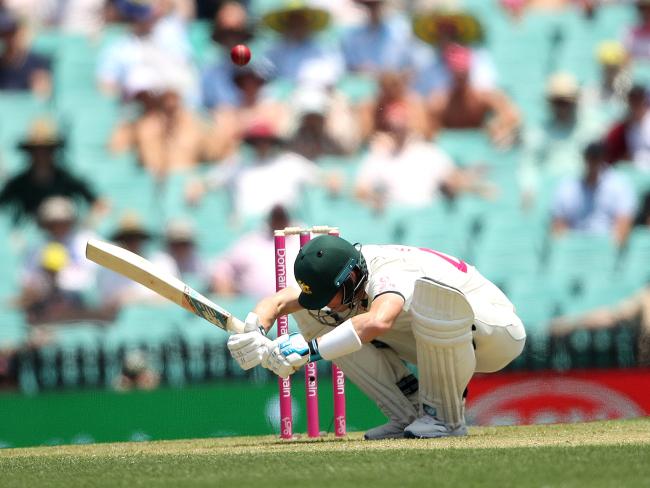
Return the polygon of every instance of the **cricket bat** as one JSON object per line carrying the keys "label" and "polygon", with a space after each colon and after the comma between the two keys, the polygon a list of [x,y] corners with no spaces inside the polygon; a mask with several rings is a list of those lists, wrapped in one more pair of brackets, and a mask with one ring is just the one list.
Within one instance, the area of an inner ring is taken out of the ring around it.
{"label": "cricket bat", "polygon": [[124,276],[142,285],[222,329],[232,333],[244,333],[244,324],[230,313],[191,288],[173,275],[157,269],[151,262],[136,254],[115,245],[95,239],[87,241],[86,252],[86,258],[100,265]]}

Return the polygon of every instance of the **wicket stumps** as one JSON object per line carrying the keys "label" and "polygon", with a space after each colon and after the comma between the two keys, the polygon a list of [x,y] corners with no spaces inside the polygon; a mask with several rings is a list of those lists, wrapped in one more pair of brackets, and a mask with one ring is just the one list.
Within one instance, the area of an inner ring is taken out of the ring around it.
{"label": "wicket stumps", "polygon": [[[311,239],[311,234],[323,234],[340,235],[337,228],[325,226],[315,226],[310,228],[291,227],[274,231],[276,291],[280,291],[286,287],[287,275],[286,236],[299,235],[301,248]],[[312,362],[305,366],[306,409],[307,417],[307,432],[309,437],[319,437],[320,433],[317,370],[316,364]],[[334,428],[336,437],[345,436],[346,432],[345,391],[345,380],[343,372],[332,362],[332,376],[334,407]],[[280,437],[284,439],[291,439],[293,435],[293,425],[291,387],[290,378],[284,379],[279,377],[280,417]],[[278,329],[278,335],[288,334],[288,316],[280,316],[277,321]]]}

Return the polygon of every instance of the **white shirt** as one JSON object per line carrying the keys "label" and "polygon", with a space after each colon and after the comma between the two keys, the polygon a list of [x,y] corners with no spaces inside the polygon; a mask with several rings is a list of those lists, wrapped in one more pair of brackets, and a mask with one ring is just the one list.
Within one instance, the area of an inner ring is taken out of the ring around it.
{"label": "white shirt", "polygon": [[316,184],[318,173],[318,167],[312,162],[305,158],[294,153],[283,152],[267,160],[259,161],[252,165],[245,165],[234,173],[230,183],[233,193],[235,212],[239,218],[266,217],[274,205],[282,205],[288,208],[295,208],[299,203],[301,191],[306,184]]}
{"label": "white shirt", "polygon": [[373,190],[385,194],[386,203],[418,207],[424,207],[429,205],[440,197],[440,187],[454,171],[454,166],[450,157],[434,144],[416,141],[406,143],[405,147],[397,155],[386,151],[376,150],[368,154],[362,163],[357,176],[357,186],[371,186]]}

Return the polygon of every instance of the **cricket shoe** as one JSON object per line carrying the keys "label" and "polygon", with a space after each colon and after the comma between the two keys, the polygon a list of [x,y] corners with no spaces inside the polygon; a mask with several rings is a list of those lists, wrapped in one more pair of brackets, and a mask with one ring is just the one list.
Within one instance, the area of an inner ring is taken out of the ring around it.
{"label": "cricket shoe", "polygon": [[466,436],[468,432],[465,423],[456,427],[452,427],[440,420],[434,416],[425,413],[425,414],[414,421],[404,429],[404,437],[409,438],[417,438],[421,439],[428,438],[435,438],[455,436]]}
{"label": "cricket shoe", "polygon": [[378,426],[367,431],[364,435],[365,440],[399,439],[405,437],[404,429],[409,424],[395,421],[391,421],[383,425]]}

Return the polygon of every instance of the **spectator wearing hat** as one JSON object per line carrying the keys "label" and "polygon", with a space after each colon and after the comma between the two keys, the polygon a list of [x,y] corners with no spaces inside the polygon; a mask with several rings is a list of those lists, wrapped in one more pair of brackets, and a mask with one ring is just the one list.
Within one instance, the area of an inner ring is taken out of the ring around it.
{"label": "spectator wearing hat", "polygon": [[638,16],[638,23],[629,29],[624,36],[623,42],[626,50],[632,60],[645,61],[650,61],[650,0],[635,0],[634,2]]}
{"label": "spectator wearing hat", "polygon": [[198,74],[193,64],[191,46],[185,24],[176,16],[166,15],[157,3],[145,0],[116,0],[115,5],[121,18],[129,27],[128,31],[118,36],[108,44],[98,58],[96,74],[100,90],[109,95],[117,94],[126,98],[126,83],[133,69],[145,67],[156,72],[156,76],[177,88],[184,100],[191,106],[197,106],[199,102]]}
{"label": "spectator wearing hat", "polygon": [[469,72],[471,64],[472,51],[468,48],[459,44],[452,44],[447,46],[444,55],[446,59],[446,63],[452,74],[452,80],[450,88],[441,92],[434,92],[429,100],[433,132],[437,133],[440,129],[485,129],[493,143],[497,146],[503,148],[511,147],[515,140],[519,123],[519,115],[513,104],[504,93],[497,89],[485,90],[478,89],[472,86],[469,81]]}
{"label": "spectator wearing hat", "polygon": [[452,82],[452,72],[448,64],[449,59],[444,54],[447,46],[451,44],[461,44],[469,47],[472,51],[469,73],[469,78],[471,85],[478,89],[487,90],[494,89],[497,85],[497,72],[496,67],[489,52],[481,46],[484,38],[483,28],[478,19],[469,13],[449,11],[425,11],[415,15],[413,21],[413,30],[416,36],[426,44],[414,48],[416,63],[416,73],[413,79],[413,87],[423,96],[427,97],[433,92],[440,92],[448,89]]}
{"label": "spectator wearing hat", "polygon": [[539,127],[534,126],[523,134],[523,153],[520,165],[519,176],[523,205],[527,208],[533,205],[538,199],[540,186],[544,183],[552,184],[559,178],[576,176],[581,172],[582,149],[590,142],[603,136],[601,118],[599,114],[590,112],[580,105],[580,88],[576,79],[571,73],[559,72],[549,76],[546,88],[546,97],[549,109],[548,117]]}
{"label": "spectator wearing hat", "polygon": [[[217,59],[202,71],[202,105],[209,110],[214,110],[224,106],[238,106],[241,101],[241,94],[236,85],[235,74],[236,67],[230,59],[230,51],[236,45],[249,43],[253,38],[253,30],[248,18],[246,10],[240,2],[228,1],[221,5],[214,16],[212,33],[211,38],[218,50]],[[257,74],[262,75],[265,82],[270,74],[266,71],[256,70]],[[253,62],[257,62],[258,56],[253,56]]]}
{"label": "spectator wearing hat", "polygon": [[[271,210],[265,222],[259,227],[242,235],[222,254],[216,259],[212,269],[212,291],[222,296],[243,296],[259,298],[275,292],[275,281],[274,268],[266,263],[272,261],[275,254],[274,241],[274,230],[283,229],[291,225],[290,217],[285,207],[281,205],[274,205]],[[293,263],[297,255],[299,246],[296,239],[288,239],[287,244],[287,262]],[[296,285],[292,272],[286,276],[288,280],[287,286]]]}
{"label": "spectator wearing hat", "polygon": [[388,17],[384,14],[385,0],[355,0],[355,2],[363,7],[367,15],[367,21],[362,25],[349,29],[344,35],[342,41],[342,49],[348,71],[377,75],[383,71],[400,71],[412,68],[412,36],[410,27],[407,20],[402,15],[393,15]]}
{"label": "spectator wearing hat", "polygon": [[596,58],[600,67],[600,77],[596,85],[585,89],[582,96],[581,103],[585,106],[594,106],[608,120],[618,117],[624,112],[628,93],[632,86],[632,76],[628,64],[627,54],[622,44],[617,41],[602,41],[596,49]]}
{"label": "spectator wearing hat", "polygon": [[[134,303],[153,303],[162,301],[161,297],[147,288],[123,276],[105,268],[100,267],[97,278],[98,292],[104,306],[118,309],[126,305]],[[109,238],[118,245],[136,254],[146,257],[145,245],[153,235],[144,227],[138,214],[131,212],[127,212],[121,218],[115,230]]]}
{"label": "spectator wearing hat", "polygon": [[337,131],[337,127],[345,127],[353,124],[347,124],[338,117],[330,117],[330,110],[332,101],[328,92],[322,88],[306,86],[297,90],[292,97],[292,105],[297,126],[288,143],[288,149],[310,160],[315,161],[324,156],[340,156],[351,153],[357,146],[355,141]]}
{"label": "spectator wearing hat", "polygon": [[218,156],[215,126],[202,119],[184,103],[178,88],[159,79],[154,71],[144,66],[132,69],[127,82],[127,89],[133,100],[141,109],[135,119],[121,122],[114,130],[109,143],[112,152],[118,154],[128,151],[135,151],[140,164],[154,176],[161,179],[170,173],[191,170],[201,162],[214,160]]}
{"label": "spectator wearing hat", "polygon": [[612,239],[621,247],[626,241],[634,219],[637,204],[634,189],[629,181],[609,167],[606,162],[606,147],[600,142],[588,144],[584,151],[584,175],[580,177],[569,177],[559,183],[552,204],[552,231],[556,237],[569,231],[593,234],[611,235]]}
{"label": "spectator wearing hat", "polygon": [[225,188],[229,191],[232,203],[232,216],[236,224],[265,216],[276,205],[284,205],[290,210],[298,207],[302,191],[308,186],[324,184],[333,194],[340,189],[340,179],[335,175],[322,174],[318,167],[311,161],[284,148],[284,141],[271,124],[265,121],[256,121],[246,129],[243,140],[252,150],[252,158],[248,161],[244,161],[239,157],[235,157],[212,170],[203,181],[195,181],[188,188],[186,194],[189,202],[194,204],[198,203],[206,191]]}
{"label": "spectator wearing hat", "polygon": [[344,73],[344,61],[338,46],[329,44],[317,37],[317,33],[326,30],[330,23],[330,14],[326,9],[310,6],[306,1],[284,1],[282,7],[267,12],[262,18],[262,23],[271,29],[280,34],[280,38],[272,44],[266,52],[266,56],[273,64],[279,78],[295,82],[299,79],[303,70],[317,66],[324,78],[337,80]]}
{"label": "spectator wearing hat", "polygon": [[435,144],[425,141],[411,130],[408,123],[408,115],[404,107],[397,105],[387,109],[385,130],[377,134],[371,142],[369,152],[363,160],[357,174],[355,189],[356,197],[366,204],[380,211],[393,206],[424,208],[436,202],[446,194],[451,195],[465,191],[483,192],[485,185],[481,184],[472,172],[457,169],[450,157]]}
{"label": "spectator wearing hat", "polygon": [[191,221],[185,218],[178,218],[168,221],[165,230],[165,246],[163,250],[153,255],[151,261],[160,268],[178,277],[187,283],[191,283],[193,288],[204,290],[208,288],[210,280],[210,273],[209,269],[199,255],[196,246],[196,231]]}
{"label": "spectator wearing hat", "polygon": [[88,306],[84,301],[83,296],[79,290],[69,290],[61,286],[61,273],[68,265],[70,259],[65,246],[59,243],[53,242],[46,245],[42,248],[38,258],[38,270],[30,274],[28,279],[23,282],[21,292],[17,302],[25,314],[27,322],[31,325],[39,325],[47,323],[56,323],[93,320],[112,320],[115,311],[110,307],[96,309]]}
{"label": "spectator wearing hat", "polygon": [[48,58],[30,51],[26,43],[24,30],[19,20],[8,10],[0,9],[0,45],[2,49],[0,53],[0,91],[26,91],[45,98],[49,96],[52,90],[51,63]]}
{"label": "spectator wearing hat", "polygon": [[[92,232],[78,227],[78,221],[76,209],[72,200],[61,196],[54,196],[46,199],[38,208],[38,224],[45,242],[61,244],[65,248],[67,255],[66,265],[58,271],[58,284],[62,290],[80,292],[93,286],[95,281],[97,269],[96,265],[85,257],[85,250],[87,241],[96,236]],[[23,283],[29,283],[32,279],[32,275],[40,273],[40,260],[45,244],[39,243],[32,249],[27,252],[22,272]]]}
{"label": "spectator wearing hat", "polygon": [[0,191],[0,207],[9,207],[13,214],[14,223],[19,223],[28,218],[35,218],[39,207],[46,198],[57,195],[71,198],[76,204],[85,203],[91,206],[91,218],[98,218],[105,213],[106,207],[105,202],[99,199],[90,187],[89,183],[70,173],[61,162],[61,157],[64,141],[58,133],[56,126],[50,119],[38,119],[33,123],[28,135],[18,146],[20,150],[26,153],[29,163],[27,168],[9,179]]}
{"label": "spectator wearing hat", "polygon": [[365,141],[378,131],[386,131],[389,124],[387,117],[390,110],[394,107],[399,107],[408,114],[409,131],[426,139],[432,137],[432,131],[425,101],[419,94],[411,89],[408,84],[408,77],[404,72],[386,71],[378,75],[379,91],[375,99],[360,104],[358,108],[362,137]]}
{"label": "spectator wearing hat", "polygon": [[620,121],[615,123],[609,130],[605,138],[607,146],[609,163],[615,164],[620,161],[631,161],[637,169],[644,171],[650,171],[650,105],[646,88],[640,85],[635,85],[630,90],[627,96],[627,112]]}
{"label": "spectator wearing hat", "polygon": [[242,139],[242,134],[246,127],[256,120],[272,120],[278,131],[283,134],[287,133],[290,122],[289,110],[286,104],[273,97],[269,92],[267,82],[271,75],[272,68],[269,62],[263,59],[256,59],[247,65],[232,69],[232,75],[237,91],[237,100],[235,104],[221,104],[213,110],[213,118],[215,126],[219,128],[215,135],[215,144],[219,159],[230,156],[238,150]]}

